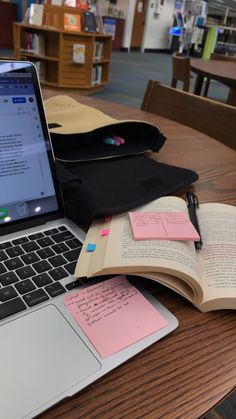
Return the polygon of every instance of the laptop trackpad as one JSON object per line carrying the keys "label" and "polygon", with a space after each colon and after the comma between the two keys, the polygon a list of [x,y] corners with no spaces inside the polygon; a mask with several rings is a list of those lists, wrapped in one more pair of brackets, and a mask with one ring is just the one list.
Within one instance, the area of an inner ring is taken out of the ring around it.
{"label": "laptop trackpad", "polygon": [[0,396],[1,416],[8,419],[24,416],[55,398],[96,371],[102,366],[54,305],[50,305],[6,324],[0,327]]}

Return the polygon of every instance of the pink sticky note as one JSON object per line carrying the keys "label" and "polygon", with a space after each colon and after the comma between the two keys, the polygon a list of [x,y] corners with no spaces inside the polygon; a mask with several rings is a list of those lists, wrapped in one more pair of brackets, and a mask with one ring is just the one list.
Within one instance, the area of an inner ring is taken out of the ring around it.
{"label": "pink sticky note", "polygon": [[110,230],[108,229],[103,229],[104,230],[101,230],[100,234],[102,235],[100,236],[105,236],[109,235]]}
{"label": "pink sticky note", "polygon": [[142,294],[132,285],[128,281],[125,276],[118,276],[92,286],[84,288],[69,295],[64,297],[64,302],[73,317],[78,323],[89,339],[103,358],[121,350],[139,340],[167,326],[167,322],[162,316]]}
{"label": "pink sticky note", "polygon": [[196,241],[200,239],[199,235],[190,220],[188,216],[185,212],[130,212],[129,215],[133,233],[135,240],[152,240],[157,239],[180,240],[189,240]]}

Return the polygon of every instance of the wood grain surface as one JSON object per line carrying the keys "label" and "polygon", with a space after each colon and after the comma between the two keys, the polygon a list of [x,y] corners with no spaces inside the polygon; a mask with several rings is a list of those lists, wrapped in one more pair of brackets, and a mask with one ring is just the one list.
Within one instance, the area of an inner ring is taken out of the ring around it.
{"label": "wood grain surface", "polygon": [[216,80],[228,86],[230,89],[227,99],[227,103],[231,105],[236,106],[236,62],[231,61],[213,60],[206,60],[192,59],[190,62],[191,71],[196,72],[197,76],[194,89],[194,94],[200,95],[204,80],[205,77]]}
{"label": "wood grain surface", "polygon": [[[179,327],[174,332],[97,381],[72,398],[62,402],[41,416],[46,419],[63,418],[71,419],[84,418],[174,418],[189,419],[201,417],[231,391],[236,385],[236,312],[223,310],[207,313],[201,313],[182,297],[161,285],[140,278],[139,281],[145,284],[163,305],[167,307],[179,320]],[[95,107],[118,119],[138,119],[153,123],[167,136],[167,140],[161,151],[153,157],[159,161],[189,168],[197,171],[200,179],[194,184],[178,193],[179,197],[188,190],[196,192],[201,202],[221,202],[236,205],[236,155],[234,151],[205,135],[175,122],[137,110],[87,97],[77,96],[68,92],[62,92],[77,98],[79,101]],[[44,98],[57,94],[58,91],[43,90]]]}

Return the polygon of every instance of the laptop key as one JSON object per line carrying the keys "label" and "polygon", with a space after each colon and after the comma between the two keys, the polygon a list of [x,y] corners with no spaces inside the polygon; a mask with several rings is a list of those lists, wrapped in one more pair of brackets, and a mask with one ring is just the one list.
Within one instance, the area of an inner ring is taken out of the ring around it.
{"label": "laptop key", "polygon": [[26,306],[20,297],[18,297],[1,304],[0,305],[0,320],[10,316],[26,309],[27,308]]}
{"label": "laptop key", "polygon": [[21,257],[21,258],[26,265],[28,265],[36,262],[40,260],[40,259],[36,253],[34,252],[30,252],[32,253],[28,253],[22,256]]}
{"label": "laptop key", "polygon": [[60,254],[65,252],[69,250],[68,246],[65,245],[67,244],[61,243],[58,244],[54,245],[53,244],[52,248],[55,253]]}
{"label": "laptop key", "polygon": [[47,247],[53,244],[54,244],[54,243],[50,237],[44,237],[42,238],[37,240],[37,242],[42,248]]}
{"label": "laptop key", "polygon": [[47,273],[43,273],[43,274],[35,276],[32,279],[34,283],[35,283],[37,287],[42,287],[49,284],[53,282],[52,280]]}
{"label": "laptop key", "polygon": [[57,243],[64,242],[67,240],[74,238],[76,237],[69,231],[63,231],[63,232],[56,234],[52,236],[53,240]]}
{"label": "laptop key", "polygon": [[47,237],[48,236],[58,233],[58,229],[56,228],[52,228],[54,229],[51,229],[44,231],[44,233]]}
{"label": "laptop key", "polygon": [[0,250],[6,249],[12,247],[13,246],[11,242],[3,242],[5,243],[0,243]]}
{"label": "laptop key", "polygon": [[[29,307],[36,305],[48,300],[49,298],[49,297],[43,289],[38,289],[23,296],[23,298],[26,303]],[[0,307],[1,309],[1,304]]]}
{"label": "laptop key", "polygon": [[58,230],[62,231],[66,231],[68,229],[64,226],[60,226],[59,228],[58,226]]}
{"label": "laptop key", "polygon": [[8,259],[8,255],[2,250],[0,252],[0,261],[3,261]]}
{"label": "laptop key", "polygon": [[49,261],[53,267],[58,267],[63,265],[67,262],[65,258],[61,255],[57,255],[51,258],[49,258]]}
{"label": "laptop key", "polygon": [[67,284],[66,287],[67,290],[71,290],[77,288],[81,286],[81,284],[80,280],[76,279],[78,280],[75,280]]}
{"label": "laptop key", "polygon": [[74,261],[70,263],[69,263],[63,267],[70,273],[68,274],[74,274],[75,269],[76,265],[76,263],[78,262]]}
{"label": "laptop key", "polygon": [[29,241],[28,237],[21,237],[21,238],[13,240],[12,241],[13,244],[15,245],[19,245],[25,243]]}
{"label": "laptop key", "polygon": [[24,266],[24,265],[20,258],[18,257],[16,257],[16,258],[5,261],[5,263],[6,267],[10,270],[14,270],[19,268],[23,266]]}
{"label": "laptop key", "polygon": [[0,274],[7,272],[7,270],[3,264],[4,263],[0,263]]}
{"label": "laptop key", "polygon": [[24,252],[20,246],[16,246],[8,249],[6,249],[6,253],[10,256],[8,257],[14,257],[24,254]]}
{"label": "laptop key", "polygon": [[41,273],[46,271],[52,268],[51,267],[51,266],[46,260],[42,260],[42,261],[37,262],[32,265],[34,269],[35,269],[37,273]]}
{"label": "laptop key", "polygon": [[54,281],[57,281],[62,279],[68,276],[68,274],[63,267],[59,267],[50,271],[49,272],[50,276],[52,277]]}
{"label": "laptop key", "polygon": [[65,289],[60,283],[57,282],[47,286],[45,288],[48,293],[52,298],[57,296],[67,291]]}
{"label": "laptop key", "polygon": [[43,234],[42,232],[39,232],[28,236],[29,239],[32,240],[36,240],[45,236]]}
{"label": "laptop key", "polygon": [[14,272],[7,272],[7,273],[0,275],[0,283],[4,286],[6,286],[19,281],[19,279]]}
{"label": "laptop key", "polygon": [[81,251],[82,248],[76,248],[78,249],[74,249],[65,253],[64,256],[69,262],[71,262],[77,260]]}
{"label": "laptop key", "polygon": [[76,239],[72,239],[66,242],[67,245],[72,249],[79,247],[82,247],[82,244],[78,239],[74,238]]}
{"label": "laptop key", "polygon": [[17,275],[23,280],[24,279],[30,278],[31,277],[36,274],[36,273],[31,266],[23,266],[25,267],[16,270]]}
{"label": "laptop key", "polygon": [[18,292],[21,294],[29,293],[29,292],[34,290],[35,289],[37,288],[35,286],[30,279],[26,279],[26,280],[21,281],[15,284],[15,286]]}
{"label": "laptop key", "polygon": [[50,247],[46,247],[46,248],[41,249],[37,251],[37,253],[40,257],[42,259],[46,259],[50,257],[55,255],[55,254]]}
{"label": "laptop key", "polygon": [[11,299],[17,297],[18,294],[12,286],[9,286],[2,289],[0,289],[0,301],[3,302]]}
{"label": "laptop key", "polygon": [[35,242],[33,241],[32,241],[22,244],[22,247],[27,253],[40,249],[39,245]]}

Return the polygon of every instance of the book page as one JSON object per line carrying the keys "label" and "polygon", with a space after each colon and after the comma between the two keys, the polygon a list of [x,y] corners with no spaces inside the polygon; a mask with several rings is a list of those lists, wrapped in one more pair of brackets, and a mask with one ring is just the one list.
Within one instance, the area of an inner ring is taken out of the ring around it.
{"label": "book page", "polygon": [[[236,207],[223,204],[216,204],[210,203],[200,205],[198,212],[198,217],[203,244],[203,248],[199,253],[199,257],[201,268],[202,286],[204,289],[204,302],[217,299],[221,300],[214,306],[218,309],[217,304],[223,304],[226,309],[231,303],[236,309]],[[228,304],[223,300],[228,299]]]}
{"label": "book page", "polygon": [[[135,241],[133,236],[128,214],[113,216],[111,223],[99,222],[95,222],[90,229],[87,235],[76,269],[75,275],[79,277],[115,273],[137,273],[145,275],[145,271],[150,276],[153,271],[156,280],[159,272],[179,277],[181,277],[195,292],[194,300],[198,299],[202,299],[202,292],[199,283],[199,268],[196,259],[196,254],[194,243],[189,241],[151,240],[145,240]],[[187,212],[187,207],[185,201],[179,198],[173,197],[164,197],[156,200],[140,208],[140,211],[156,211],[160,210],[165,211],[183,211]],[[89,242],[96,243],[96,250],[91,254],[86,253],[86,247]],[[106,228],[109,228],[109,236],[103,237],[98,233]],[[171,281],[175,282],[174,277],[171,277]]]}
{"label": "book page", "polygon": [[[150,273],[146,272],[143,274],[133,274],[136,276],[144,277],[161,283],[163,285],[178,293],[179,294],[184,297],[192,303],[196,301],[199,304],[200,299],[198,295],[196,295],[196,291],[193,286],[193,284],[191,284],[186,281],[184,281],[176,276],[165,274],[159,272],[155,273]],[[129,273],[130,276],[133,273]]]}

